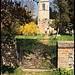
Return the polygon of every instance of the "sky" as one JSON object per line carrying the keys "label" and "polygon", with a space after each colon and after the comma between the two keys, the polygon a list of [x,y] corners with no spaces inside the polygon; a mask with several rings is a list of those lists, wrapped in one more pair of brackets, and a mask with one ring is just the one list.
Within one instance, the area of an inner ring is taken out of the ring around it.
{"label": "sky", "polygon": [[[36,1],[35,3],[34,1],[35,5],[36,10],[35,10],[37,14],[37,9],[38,9]],[[49,0],[51,2],[55,0]],[[17,1],[22,1],[20,0],[16,0]],[[25,1],[27,0],[22,0]],[[13,1],[15,1],[13,0],[11,0]],[[33,0],[29,0],[31,1]]]}
{"label": "sky", "polygon": [[[38,12],[38,10],[37,12],[38,8],[36,1],[35,3],[34,1],[35,5],[35,11],[36,17]],[[51,2],[55,0],[49,0]],[[20,0],[16,0],[17,1],[22,1]],[[25,1],[27,0],[22,0]],[[32,1],[34,0],[29,0]],[[11,0],[13,1],[15,1],[13,0]]]}
{"label": "sky", "polygon": [[[35,3],[36,11],[35,9],[36,13],[35,11],[36,17],[38,14],[38,9],[36,1]],[[51,2],[55,0],[49,0]]]}
{"label": "sky", "polygon": [[[37,8],[38,10],[37,4],[35,1],[36,12],[37,14]],[[51,2],[55,0],[49,0]]]}

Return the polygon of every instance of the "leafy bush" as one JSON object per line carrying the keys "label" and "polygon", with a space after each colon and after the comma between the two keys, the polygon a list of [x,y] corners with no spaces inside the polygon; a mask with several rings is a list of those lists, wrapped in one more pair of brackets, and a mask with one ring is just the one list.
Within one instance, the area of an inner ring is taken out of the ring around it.
{"label": "leafy bush", "polygon": [[13,35],[20,34],[18,33],[20,25],[17,21],[15,26],[12,22],[12,25],[10,26],[11,32],[10,34]]}
{"label": "leafy bush", "polygon": [[31,39],[21,39],[17,40],[17,42],[18,52],[20,53],[21,48],[23,50],[23,54],[27,55],[28,54],[33,50],[35,50],[33,49],[37,46],[36,45],[37,40]]}
{"label": "leafy bush", "polygon": [[8,36],[1,36],[1,40],[5,40],[7,37]]}
{"label": "leafy bush", "polygon": [[2,74],[6,73],[10,73],[14,72],[15,68],[9,66],[1,65],[1,70]]}
{"label": "leafy bush", "polygon": [[16,34],[16,29],[17,31],[16,27],[17,25],[16,21],[17,22],[21,25],[25,23],[29,23],[29,22],[33,21],[33,19],[26,10],[25,8],[21,7],[21,3],[19,1],[19,4],[16,0],[15,2],[13,1],[12,1],[8,0],[10,1],[5,0],[1,0],[1,29],[2,27],[1,31],[1,35],[12,35]]}
{"label": "leafy bush", "polygon": [[3,28],[1,28],[1,36],[5,36],[6,35],[10,33]]}
{"label": "leafy bush", "polygon": [[1,73],[4,75],[4,74],[11,75],[21,75],[22,73],[25,74],[24,70],[23,72],[21,68],[13,68],[9,66],[1,65]]}
{"label": "leafy bush", "polygon": [[74,75],[74,69],[70,70],[67,70],[64,68],[65,69],[61,68],[58,69],[57,67],[56,71],[59,71],[60,75]]}
{"label": "leafy bush", "polygon": [[20,31],[21,31],[23,35],[27,35],[27,32],[29,32],[29,35],[33,35],[33,33],[37,34],[37,25],[33,22],[29,22],[31,23],[20,26]]}

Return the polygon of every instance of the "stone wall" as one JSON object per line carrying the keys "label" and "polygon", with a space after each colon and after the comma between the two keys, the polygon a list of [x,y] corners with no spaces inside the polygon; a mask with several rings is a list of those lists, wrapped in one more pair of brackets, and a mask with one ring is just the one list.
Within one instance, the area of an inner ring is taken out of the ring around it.
{"label": "stone wall", "polygon": [[51,27],[50,24],[52,24],[52,22],[56,20],[52,19],[54,20],[50,19],[44,19],[39,23],[41,24],[37,26],[39,27],[38,30],[37,34],[52,34],[56,33],[56,29],[55,31],[54,28]]}
{"label": "stone wall", "polygon": [[1,41],[1,63],[4,65],[8,66],[17,67],[18,65],[18,55],[16,41],[14,40],[3,40],[5,41]]}
{"label": "stone wall", "polygon": [[68,70],[75,68],[74,67],[74,41],[59,41],[57,42],[58,44],[58,56],[57,61],[58,65],[57,63],[58,68],[62,68],[60,67],[65,68]]}

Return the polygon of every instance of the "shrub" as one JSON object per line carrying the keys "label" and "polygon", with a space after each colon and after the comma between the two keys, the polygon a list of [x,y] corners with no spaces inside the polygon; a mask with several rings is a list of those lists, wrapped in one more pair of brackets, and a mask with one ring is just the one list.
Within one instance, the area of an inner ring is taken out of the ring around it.
{"label": "shrub", "polygon": [[3,28],[1,28],[1,36],[5,36],[6,35],[10,33]]}
{"label": "shrub", "polygon": [[27,35],[27,32],[29,32],[29,35],[33,35],[33,33],[37,34],[37,25],[33,22],[29,22],[31,23],[20,26],[20,33],[21,31],[23,35]]}
{"label": "shrub", "polygon": [[31,52],[35,49],[37,42],[36,38],[35,40],[33,39],[17,39],[17,44],[18,48],[17,46],[18,52],[19,54],[21,49],[23,50],[23,55],[31,54],[29,53]]}
{"label": "shrub", "polygon": [[[21,7],[21,3],[19,1],[19,3],[16,1],[12,1],[8,0],[10,1],[5,0],[1,0],[1,29],[2,27],[1,31],[1,35],[15,35],[16,33],[16,26],[17,26],[16,22],[17,22],[21,25],[25,23],[28,23],[34,20],[29,14],[26,10],[25,8]],[[19,32],[18,34],[20,34]]]}

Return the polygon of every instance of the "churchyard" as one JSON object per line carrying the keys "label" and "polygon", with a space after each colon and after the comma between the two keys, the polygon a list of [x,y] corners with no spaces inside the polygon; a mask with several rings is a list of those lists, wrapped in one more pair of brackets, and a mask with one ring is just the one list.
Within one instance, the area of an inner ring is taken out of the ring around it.
{"label": "churchyard", "polygon": [[[23,45],[23,43],[25,43],[25,40],[23,39],[29,39],[30,40],[31,38],[31,43],[34,43],[32,44],[28,44],[31,46],[27,47],[29,46],[26,46],[26,43],[25,45],[26,47],[24,48],[29,49],[31,49],[31,51],[25,51],[27,50],[24,51],[25,55],[30,55],[29,59],[29,61],[32,56],[33,59],[35,53],[36,55],[37,52],[37,57],[40,58],[40,61],[38,62],[37,59],[35,59],[37,62],[38,63],[41,61],[41,57],[42,59],[43,57],[40,56],[38,51],[38,47],[41,51],[40,53],[41,53],[43,54],[44,53],[44,58],[46,60],[42,60],[42,64],[41,66],[44,67],[50,68],[49,64],[50,66],[51,64],[46,61],[50,61],[47,59],[51,59],[54,58],[58,55],[56,55],[57,41],[58,40],[63,41],[67,41],[65,40],[70,41],[74,41],[74,36],[66,35],[62,35],[57,37],[57,40],[55,38],[54,40],[55,36],[54,38],[52,34],[49,35],[49,38],[46,39],[51,39],[49,40],[45,40],[47,41],[41,39],[45,39],[43,38],[47,35],[45,34],[44,33],[41,37],[41,35],[33,36],[28,36],[30,37],[19,35],[20,36],[15,36],[14,40],[15,38],[15,40],[19,39],[17,42],[21,41],[20,42],[18,46],[17,44],[19,51],[21,47],[25,47]],[[51,60],[52,64],[54,64],[52,67],[52,71],[51,68],[49,72],[49,70],[45,71],[47,70],[41,70],[43,71],[39,70],[40,71],[36,70],[37,71],[32,70],[28,71],[29,70],[25,71],[27,70],[24,71],[24,67],[23,69],[24,66],[24,62],[27,62],[22,59],[23,61],[23,65],[22,63],[23,66],[21,66],[18,68],[10,68],[12,69],[11,71],[9,66],[8,70],[7,71],[6,66],[4,67],[5,71],[6,72],[2,71],[6,74],[9,74],[10,71],[10,75],[11,75],[15,74],[13,75],[20,74],[35,75],[35,74],[38,75],[39,74],[44,75],[42,74],[46,75],[53,74],[55,75],[56,72],[57,75],[61,75],[59,74],[63,72],[62,71],[67,71],[63,73],[66,73],[64,74],[69,73],[73,73],[73,69],[71,72],[63,69],[61,67],[61,72],[57,67],[57,69],[53,69],[56,68],[56,59],[53,59],[53,63],[52,60]],[[33,45],[37,42],[35,41],[39,41],[39,44]],[[32,52],[34,53],[31,57],[31,53]],[[53,43],[51,43],[51,40],[52,40]],[[49,53],[53,53],[51,55]],[[46,53],[48,53],[48,54],[47,56]],[[38,65],[39,64],[35,65],[38,66]],[[33,63],[35,62],[30,62]],[[41,45],[41,49],[40,47]],[[42,51],[44,52],[43,53],[42,52]],[[14,70],[14,74],[13,72]],[[48,45],[45,45],[46,44]],[[37,50],[34,50],[35,49]]]}
{"label": "churchyard", "polygon": [[[73,17],[74,15],[72,5],[73,7],[73,1],[65,1],[60,0],[60,3],[59,0],[55,0],[52,2],[51,2],[48,0],[24,0],[26,1],[20,0],[22,1],[14,0],[1,0],[1,72],[0,70],[1,75],[74,75],[74,21],[73,23],[74,18]],[[38,7],[38,16],[35,17],[37,18],[33,18],[35,15],[35,1]],[[71,3],[71,7],[70,5]],[[62,10],[59,10],[60,9]],[[60,12],[57,12],[58,11]]]}

